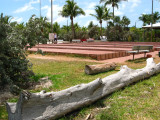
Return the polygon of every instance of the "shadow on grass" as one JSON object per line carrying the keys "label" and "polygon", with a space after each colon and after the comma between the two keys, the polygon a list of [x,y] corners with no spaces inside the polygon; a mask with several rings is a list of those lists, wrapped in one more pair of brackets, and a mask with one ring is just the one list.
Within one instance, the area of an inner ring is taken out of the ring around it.
{"label": "shadow on grass", "polygon": [[126,62],[135,63],[141,63],[146,61],[148,59],[146,58],[139,58],[134,60],[129,60]]}

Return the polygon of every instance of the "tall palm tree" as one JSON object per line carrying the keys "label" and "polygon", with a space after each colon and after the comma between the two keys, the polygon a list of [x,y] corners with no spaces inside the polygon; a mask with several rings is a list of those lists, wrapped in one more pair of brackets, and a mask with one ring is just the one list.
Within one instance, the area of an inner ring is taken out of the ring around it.
{"label": "tall palm tree", "polygon": [[113,19],[114,17],[114,9],[116,6],[118,10],[118,3],[121,1],[128,1],[126,0],[100,0],[100,3],[104,2],[106,7],[106,5],[112,5],[113,9]]}
{"label": "tall palm tree", "polygon": [[96,7],[95,5],[95,10],[96,14],[91,14],[89,15],[94,16],[98,21],[99,19],[99,21],[101,28],[101,32],[100,33],[102,37],[102,21],[104,18],[104,12],[105,14],[104,9],[105,8],[102,4],[102,6],[97,5]]}
{"label": "tall palm tree", "polygon": [[72,26],[72,38],[76,37],[75,36],[75,32],[74,27],[73,18],[77,17],[79,15],[85,15],[85,13],[82,8],[79,7],[76,2],[73,1],[75,0],[67,0],[65,5],[63,7],[62,11],[59,12],[60,15],[64,17],[70,17],[71,22]]}
{"label": "tall palm tree", "polygon": [[106,8],[104,10],[104,19],[107,23],[107,27],[108,25],[108,19],[109,21],[112,17],[110,11],[110,9]]}

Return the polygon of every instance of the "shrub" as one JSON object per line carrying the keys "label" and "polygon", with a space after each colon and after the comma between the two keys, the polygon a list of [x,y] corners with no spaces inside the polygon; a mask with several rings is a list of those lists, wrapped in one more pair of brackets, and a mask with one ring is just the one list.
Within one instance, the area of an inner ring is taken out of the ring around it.
{"label": "shrub", "polygon": [[2,88],[6,85],[16,85],[20,87],[25,86],[28,81],[30,80],[30,76],[34,73],[30,70],[31,64],[29,64],[29,60],[26,59],[26,55],[24,50],[22,46],[22,40],[19,38],[21,38],[18,33],[17,35],[16,32],[13,27],[10,26],[9,19],[11,17],[5,16],[4,18],[2,13],[0,19],[0,88]]}

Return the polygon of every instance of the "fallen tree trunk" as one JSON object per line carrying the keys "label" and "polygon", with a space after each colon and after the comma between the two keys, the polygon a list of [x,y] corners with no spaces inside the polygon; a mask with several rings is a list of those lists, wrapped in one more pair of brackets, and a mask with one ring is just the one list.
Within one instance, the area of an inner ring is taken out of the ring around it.
{"label": "fallen tree trunk", "polygon": [[86,65],[85,68],[85,73],[91,75],[91,74],[95,74],[108,71],[110,70],[114,70],[116,68],[116,64],[114,63],[105,63],[107,64],[103,64],[91,65]]}
{"label": "fallen tree trunk", "polygon": [[149,58],[148,60],[147,58],[147,64],[145,68],[135,70],[131,69],[126,66],[122,66],[120,71],[115,74],[109,76],[102,79],[97,79],[87,84],[80,84],[58,92],[48,92],[46,93],[42,91],[43,92],[37,93],[22,93],[19,100],[17,104],[9,103],[7,103],[7,108],[9,119],[10,120],[42,120],[55,119],[62,116],[83,106],[88,105],[107,95],[124,87],[127,86],[132,83],[149,77],[155,74],[160,72],[160,62],[159,64],[155,64],[153,60],[153,58]]}

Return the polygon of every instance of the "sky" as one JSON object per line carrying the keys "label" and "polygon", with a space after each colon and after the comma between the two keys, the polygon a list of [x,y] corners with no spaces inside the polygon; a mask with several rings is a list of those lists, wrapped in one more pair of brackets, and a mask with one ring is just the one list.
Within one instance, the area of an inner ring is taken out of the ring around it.
{"label": "sky", "polygon": [[[11,16],[12,17],[12,21],[17,21],[18,23],[27,22],[32,15],[34,14],[38,17],[40,17],[40,0],[0,0],[0,14],[2,13],[5,15]],[[141,27],[142,26],[142,22],[138,19],[141,14],[150,14],[152,11],[152,0],[128,0],[128,2],[124,1],[120,2],[119,5],[119,9],[115,8],[115,15],[119,15],[122,19],[122,16],[127,16],[130,20],[131,22],[129,26],[131,27],[135,25],[135,23],[137,27]],[[81,15],[77,17],[74,19],[74,23],[78,23],[81,27],[83,26],[87,27],[91,20],[94,24],[98,24],[99,26],[99,22],[92,16],[89,15],[91,14],[95,14],[95,10],[94,10],[96,5],[104,5],[99,3],[100,0],[74,0],[77,4],[78,6],[84,10],[86,14],[85,16]],[[53,0],[53,23],[56,22],[60,23],[61,28],[63,25],[67,25],[67,19],[69,24],[70,23],[70,19],[69,18],[65,18],[57,14],[61,11],[63,6],[65,5],[65,0]],[[51,0],[41,0],[41,15],[48,18],[48,21],[51,21]],[[160,0],[154,0],[154,12],[157,11],[160,13]],[[112,8],[110,4],[106,7],[109,8],[112,13]],[[106,21],[103,21],[103,27],[107,26],[106,25]]]}

